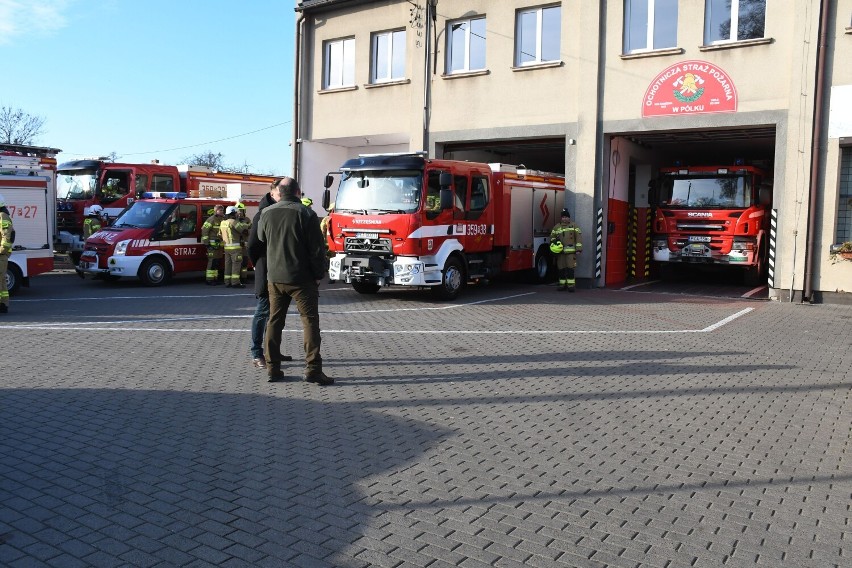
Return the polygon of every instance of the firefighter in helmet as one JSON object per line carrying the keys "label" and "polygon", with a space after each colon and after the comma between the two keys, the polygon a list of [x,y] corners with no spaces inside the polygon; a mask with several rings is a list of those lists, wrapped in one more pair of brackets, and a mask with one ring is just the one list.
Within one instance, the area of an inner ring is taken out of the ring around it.
{"label": "firefighter in helmet", "polygon": [[93,234],[99,231],[102,227],[103,208],[99,205],[95,204],[87,208],[86,217],[83,223],[83,239],[84,241]]}
{"label": "firefighter in helmet", "polygon": [[6,286],[6,274],[8,267],[8,262],[11,255],[13,246],[15,233],[12,220],[7,207],[4,196],[0,195],[0,314],[8,313],[9,299],[9,293]]}
{"label": "firefighter in helmet", "polygon": [[570,292],[575,292],[575,269],[577,264],[576,255],[582,252],[581,232],[578,226],[572,222],[568,209],[563,209],[561,213],[561,220],[552,230],[550,236],[550,250],[555,255],[559,285],[558,291],[568,290]]}
{"label": "firefighter in helmet", "polygon": [[247,242],[249,236],[252,223],[251,219],[247,217],[246,208],[245,204],[238,201],[235,205],[237,212],[236,219],[240,227],[240,246],[242,258],[240,270],[240,276],[239,281],[244,284],[247,282],[248,265]]}
{"label": "firefighter in helmet", "polygon": [[202,226],[201,243],[207,247],[207,254],[208,260],[206,274],[206,285],[217,285],[220,265],[224,255],[223,252],[221,239],[220,226],[224,218],[224,205],[216,204],[213,210],[213,214],[206,220]]}
{"label": "firefighter in helmet", "polygon": [[221,222],[220,227],[221,238],[224,246],[224,279],[227,287],[244,288],[244,284],[240,282],[240,272],[242,261],[241,239],[242,227],[242,223],[237,219],[238,211],[235,206],[228,206],[225,212],[225,219]]}

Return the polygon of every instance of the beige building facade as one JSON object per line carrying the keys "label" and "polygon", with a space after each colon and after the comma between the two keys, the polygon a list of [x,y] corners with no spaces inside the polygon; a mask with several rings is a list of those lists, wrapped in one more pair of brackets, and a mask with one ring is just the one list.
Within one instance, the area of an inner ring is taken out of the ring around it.
{"label": "beige building facade", "polygon": [[677,165],[758,165],[772,180],[773,226],[766,243],[771,250],[767,277],[770,297],[782,301],[852,301],[852,262],[830,256],[832,246],[852,239],[852,66],[852,0],[646,0],[534,2],[523,0],[304,0],[297,4],[294,174],[318,204],[324,175],[358,154],[426,151],[429,157],[513,164],[564,174],[571,195],[566,200],[589,243],[577,271],[578,279],[596,287],[649,277],[648,244],[642,221],[649,217],[648,186],[662,168]]}

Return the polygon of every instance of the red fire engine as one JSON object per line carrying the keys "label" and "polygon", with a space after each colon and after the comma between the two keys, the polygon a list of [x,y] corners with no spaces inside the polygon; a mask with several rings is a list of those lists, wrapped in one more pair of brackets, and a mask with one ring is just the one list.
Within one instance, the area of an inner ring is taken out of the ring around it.
{"label": "red fire engine", "polygon": [[[117,279],[121,277],[137,277],[147,286],[158,286],[166,284],[174,274],[205,271],[207,263],[207,249],[201,242],[202,226],[216,204],[233,205],[235,201],[231,199],[207,198],[185,198],[183,193],[153,194],[146,193],[141,200],[136,200],[111,223],[87,239],[78,266],[81,274],[99,275],[108,279]],[[250,218],[257,212],[258,199],[243,196],[242,202],[246,205],[246,215]]]}
{"label": "red fire engine", "polygon": [[57,252],[69,252],[75,262],[83,248],[82,234],[83,222],[90,206],[98,204],[110,218],[114,218],[137,199],[147,192],[160,193],[182,192],[189,197],[213,197],[238,199],[243,195],[262,195],[269,190],[269,184],[277,178],[262,175],[219,172],[203,166],[114,163],[98,158],[97,160],[81,160],[64,163],[59,166],[57,180]]}
{"label": "red fire engine", "polygon": [[652,204],[656,209],[652,226],[652,241],[653,259],[662,269],[675,263],[691,263],[744,266],[746,284],[757,285],[765,273],[772,192],[770,179],[764,171],[754,166],[732,165],[728,166],[697,166],[664,168],[651,194]]}
{"label": "red fire engine", "polygon": [[[549,265],[549,234],[564,203],[565,185],[563,176],[506,165],[430,159],[418,154],[364,155],[345,162],[338,173],[340,182],[329,224],[330,278],[350,283],[358,293],[370,294],[390,285],[428,287],[440,298],[454,299],[470,280],[487,279],[499,273],[526,270],[542,281],[547,276]],[[326,178],[323,206],[329,210],[332,178],[330,173]]]}
{"label": "red fire engine", "polygon": [[6,275],[7,289],[13,293],[22,285],[29,286],[29,277],[53,270],[54,266],[53,251],[55,212],[55,185],[56,155],[60,149],[10,144],[0,144],[0,189],[13,222],[16,236]]}

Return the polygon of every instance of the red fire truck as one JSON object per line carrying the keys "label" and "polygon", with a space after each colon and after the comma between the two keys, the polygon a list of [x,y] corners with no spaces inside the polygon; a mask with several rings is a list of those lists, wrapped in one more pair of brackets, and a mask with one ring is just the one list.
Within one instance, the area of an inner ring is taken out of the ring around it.
{"label": "red fire truck", "polygon": [[0,191],[5,201],[15,229],[15,241],[6,274],[7,289],[13,293],[22,285],[29,286],[29,277],[53,270],[54,266],[53,251],[55,212],[55,185],[56,155],[60,149],[10,144],[0,144]]}
{"label": "red fire truck", "polygon": [[419,154],[363,155],[345,162],[339,170],[326,177],[323,206],[329,210],[332,175],[340,175],[340,181],[329,222],[330,278],[350,283],[358,293],[371,294],[389,285],[428,287],[442,299],[454,299],[470,280],[488,279],[499,273],[526,270],[542,281],[547,276],[549,265],[549,235],[564,204],[565,184],[563,176],[506,165],[429,159]]}
{"label": "red fire truck", "polygon": [[[137,277],[147,286],[160,286],[167,283],[174,274],[205,271],[207,263],[207,249],[201,242],[202,226],[216,204],[233,205],[235,200],[215,198],[185,198],[183,193],[172,193],[162,194],[144,193],[142,199],[136,200],[116,218],[112,224],[103,228],[88,238],[78,264],[78,271],[82,274],[99,275],[109,280],[124,277]],[[250,218],[257,212],[258,200],[243,198],[247,214]]]}
{"label": "red fire truck", "polygon": [[757,167],[745,165],[697,166],[663,168],[651,194],[652,205],[655,209],[652,227],[652,241],[653,259],[662,271],[675,264],[693,263],[743,267],[746,284],[756,285],[765,274],[772,193],[771,180],[765,172]]}
{"label": "red fire truck", "polygon": [[207,167],[182,165],[176,166],[155,163],[145,164],[113,163],[103,159],[79,160],[61,164],[58,169],[57,188],[57,252],[69,252],[75,264],[83,248],[82,233],[83,222],[90,206],[96,204],[101,206],[106,214],[114,218],[128,206],[147,192],[162,193],[183,192],[189,197],[212,197],[235,199],[260,197],[269,190],[269,184],[277,178],[262,175],[219,172]]}

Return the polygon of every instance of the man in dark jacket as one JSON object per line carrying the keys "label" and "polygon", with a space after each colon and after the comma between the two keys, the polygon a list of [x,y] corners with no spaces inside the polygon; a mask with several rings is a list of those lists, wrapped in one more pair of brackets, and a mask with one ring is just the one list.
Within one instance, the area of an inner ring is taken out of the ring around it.
{"label": "man in dark jacket", "polygon": [[[270,187],[270,191],[260,200],[258,211],[252,221],[248,239],[248,247],[254,242],[254,247],[247,252],[255,251],[256,255],[250,255],[254,270],[254,280],[257,303],[252,322],[251,344],[250,348],[253,366],[259,369],[266,369],[266,360],[264,356],[264,335],[269,316],[270,308],[267,284],[267,276],[265,254],[265,247],[257,239],[257,228],[260,215],[263,209],[278,202],[282,197],[276,181]],[[281,361],[291,361],[292,357],[282,354]]]}
{"label": "man in dark jacket", "polygon": [[265,333],[264,346],[269,381],[283,380],[280,351],[281,337],[290,303],[294,300],[301,316],[304,338],[306,368],[303,380],[322,385],[332,384],[334,380],[323,373],[320,346],[321,342],[318,309],[319,284],[325,274],[325,253],[317,215],[300,202],[302,195],[297,182],[292,178],[284,177],[275,184],[281,196],[278,202],[265,208],[260,214],[257,224],[257,242],[249,242],[249,252],[253,259],[264,244],[265,251],[270,313]]}

